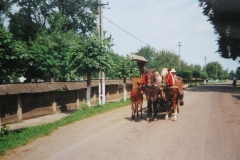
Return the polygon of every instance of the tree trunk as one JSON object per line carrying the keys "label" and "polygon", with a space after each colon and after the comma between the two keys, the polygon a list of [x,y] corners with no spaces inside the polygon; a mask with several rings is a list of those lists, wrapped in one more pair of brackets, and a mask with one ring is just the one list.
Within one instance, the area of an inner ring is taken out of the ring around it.
{"label": "tree trunk", "polygon": [[90,108],[91,106],[90,100],[91,92],[91,73],[89,72],[87,72],[87,87],[86,98],[87,104]]}
{"label": "tree trunk", "polygon": [[127,99],[127,95],[126,84],[126,78],[124,78],[123,81],[123,89],[124,101],[128,100]]}

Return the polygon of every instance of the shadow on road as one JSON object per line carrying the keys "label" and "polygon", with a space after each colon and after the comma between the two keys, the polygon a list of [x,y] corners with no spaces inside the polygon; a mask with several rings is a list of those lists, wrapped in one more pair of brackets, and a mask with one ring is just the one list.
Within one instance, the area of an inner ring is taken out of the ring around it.
{"label": "shadow on road", "polygon": [[[144,107],[143,109],[142,116],[143,114],[143,118],[141,121],[140,117],[140,113],[139,111],[139,116],[138,118],[135,114],[135,120],[132,120],[131,113],[130,111],[129,117],[125,117],[123,118],[129,121],[137,122],[146,121],[148,113],[148,111],[147,107]],[[157,118],[159,122],[159,120],[165,120],[165,110],[164,112],[162,108],[158,108]],[[163,107],[164,109],[164,106],[160,106]],[[151,122],[153,122],[152,120]]]}
{"label": "shadow on road", "polygon": [[231,95],[234,97],[239,100],[240,100],[240,96],[238,95]]}

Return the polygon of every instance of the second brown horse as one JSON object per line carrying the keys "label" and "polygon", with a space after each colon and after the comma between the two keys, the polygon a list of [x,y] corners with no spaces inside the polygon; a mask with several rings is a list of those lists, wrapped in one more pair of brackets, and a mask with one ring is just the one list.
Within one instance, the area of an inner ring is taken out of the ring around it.
{"label": "second brown horse", "polygon": [[150,121],[151,119],[156,120],[157,120],[157,100],[159,92],[159,88],[157,83],[158,83],[154,75],[155,68],[153,69],[148,69],[144,68],[144,69],[146,73],[144,76],[145,80],[145,88],[144,92],[146,97],[147,102],[148,114],[147,121],[151,122]]}

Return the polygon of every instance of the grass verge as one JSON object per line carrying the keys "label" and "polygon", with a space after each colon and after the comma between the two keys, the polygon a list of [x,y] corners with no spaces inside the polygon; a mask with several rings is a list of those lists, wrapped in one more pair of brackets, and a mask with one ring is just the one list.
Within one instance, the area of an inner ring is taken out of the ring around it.
{"label": "grass verge", "polygon": [[104,105],[97,105],[93,107],[89,108],[90,107],[83,107],[82,109],[75,112],[73,114],[63,118],[53,123],[46,124],[37,126],[20,129],[18,130],[10,131],[7,135],[0,137],[0,155],[4,155],[7,151],[15,148],[19,146],[24,145],[33,140],[39,137],[50,135],[53,131],[59,127],[76,122],[77,121],[93,116],[97,114],[104,113],[114,109],[122,107],[130,104],[130,99],[127,99],[127,101],[121,100],[117,102],[111,102],[107,103]]}

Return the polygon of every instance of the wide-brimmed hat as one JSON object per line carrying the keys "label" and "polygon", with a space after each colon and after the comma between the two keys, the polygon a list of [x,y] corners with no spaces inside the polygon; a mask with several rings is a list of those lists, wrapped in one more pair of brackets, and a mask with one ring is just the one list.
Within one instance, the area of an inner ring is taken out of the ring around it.
{"label": "wide-brimmed hat", "polygon": [[170,73],[171,72],[176,72],[176,70],[175,69],[171,69]]}

